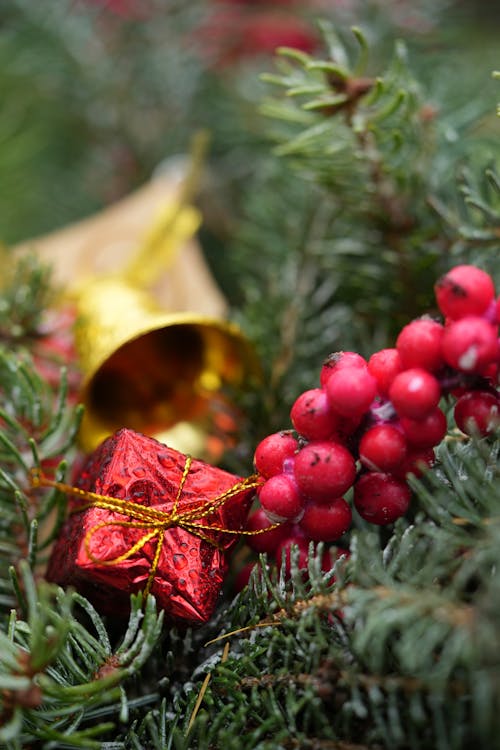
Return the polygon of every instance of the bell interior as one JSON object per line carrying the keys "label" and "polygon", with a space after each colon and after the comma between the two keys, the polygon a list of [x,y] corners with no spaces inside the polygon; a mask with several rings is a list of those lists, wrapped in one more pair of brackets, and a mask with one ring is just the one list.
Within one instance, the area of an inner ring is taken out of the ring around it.
{"label": "bell interior", "polygon": [[206,372],[210,367],[207,357],[207,335],[198,326],[182,324],[170,326],[150,331],[125,343],[108,358],[95,374],[89,386],[88,404],[92,412],[110,428],[124,425],[147,432],[170,426],[181,420],[190,420],[199,416],[207,408],[209,394],[203,384],[207,381]]}

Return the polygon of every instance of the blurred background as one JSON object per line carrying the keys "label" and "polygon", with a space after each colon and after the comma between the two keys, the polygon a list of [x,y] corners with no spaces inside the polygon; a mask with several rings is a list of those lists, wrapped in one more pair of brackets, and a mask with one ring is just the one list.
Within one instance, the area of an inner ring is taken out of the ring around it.
{"label": "blurred background", "polygon": [[[412,62],[430,92],[429,105],[436,101],[456,131],[468,124],[476,130],[492,128],[493,103],[500,95],[490,73],[498,66],[498,39],[499,3],[465,0],[168,0],[1,0],[0,5],[0,240],[8,244],[54,229],[100,209],[146,181],[162,161],[187,150],[192,133],[203,127],[211,132],[210,164],[213,182],[206,198],[226,229],[238,214],[239,198],[269,152],[265,118],[259,117],[257,105],[267,91],[258,74],[271,69],[274,47],[284,45],[319,53],[322,45],[316,22],[319,17],[345,27],[357,25],[377,44],[370,65],[376,70],[396,36],[407,40]],[[483,107],[484,119],[477,117]]]}
{"label": "blurred background", "polygon": [[[207,168],[197,199],[203,221],[197,237],[205,260],[229,306],[230,314],[257,348],[266,384],[242,406],[253,418],[234,468],[244,470],[260,437],[288,424],[290,406],[302,389],[313,387],[321,361],[332,350],[354,349],[365,355],[390,344],[407,321],[433,309],[433,281],[454,262],[478,262],[497,276],[499,207],[498,146],[500,82],[491,75],[500,68],[498,53],[499,3],[466,0],[47,0],[0,0],[0,243],[8,247],[92,215],[134,191],[189,151],[195,133],[209,133]],[[327,109],[321,99],[341,101],[346,80],[363,90],[366,81],[375,94]],[[284,46],[300,51],[295,59],[276,58],[275,49]],[[332,63],[347,71],[344,79],[328,72]],[[308,67],[303,61],[324,60],[323,68]]]}

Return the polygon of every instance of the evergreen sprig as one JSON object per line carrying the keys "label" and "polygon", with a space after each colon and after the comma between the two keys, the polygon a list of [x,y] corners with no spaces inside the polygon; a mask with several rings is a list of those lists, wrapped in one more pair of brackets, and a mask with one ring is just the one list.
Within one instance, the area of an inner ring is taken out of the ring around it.
{"label": "evergreen sprig", "polygon": [[[317,365],[333,350],[355,347],[368,356],[378,344],[389,343],[404,324],[432,306],[432,287],[450,243],[440,229],[440,218],[427,207],[432,188],[429,178],[434,150],[433,121],[425,115],[425,100],[402,44],[398,44],[393,58],[382,75],[364,73],[368,59],[366,39],[358,29],[353,36],[361,50],[352,62],[350,45],[329,27],[325,27],[328,56],[321,59],[285,48],[277,62],[279,73],[264,78],[284,92],[267,98],[262,111],[271,118],[277,142],[275,168],[271,163],[250,187],[246,221],[235,240],[235,253],[246,272],[243,309],[244,325],[251,335],[262,323],[258,301],[265,299],[266,320],[274,326],[268,337],[259,339],[272,372],[286,373],[295,384],[311,378],[311,364],[316,357]],[[265,276],[266,263],[255,264],[256,253],[271,265],[281,263],[281,272]],[[272,376],[269,382],[289,398],[287,385]],[[390,296],[381,292],[385,285],[391,288]],[[270,305],[282,306],[268,315]],[[268,351],[280,341],[281,350]]]}
{"label": "evergreen sprig", "polygon": [[67,403],[67,385],[63,371],[59,394],[55,394],[33,367],[26,357],[0,349],[0,500],[2,511],[0,515],[0,553],[6,564],[0,567],[0,605],[3,615],[13,606],[11,586],[8,575],[8,566],[27,560],[33,570],[43,565],[49,546],[61,525],[65,510],[65,500],[61,493],[53,492],[42,498],[35,498],[30,485],[30,472],[35,466],[61,464],[57,472],[62,478],[64,471],[64,459],[71,457],[81,416],[81,408],[70,408]]}
{"label": "evergreen sprig", "polygon": [[[162,705],[131,733],[133,748],[145,742],[156,748],[168,746],[184,750],[190,747],[209,749],[220,743],[229,748],[376,748],[441,748],[481,746],[497,747],[499,690],[496,679],[499,624],[495,598],[497,590],[498,540],[498,442],[454,441],[443,447],[442,463],[417,483],[415,522],[399,521],[392,536],[384,542],[383,534],[365,528],[357,531],[351,543],[352,558],[337,561],[334,573],[321,570],[322,548],[310,557],[307,577],[297,567],[297,557],[292,563],[291,579],[269,567],[263,557],[248,586],[220,616],[228,632],[211,647],[218,647],[192,675],[195,686],[184,698],[178,695],[173,716]],[[198,714],[191,719],[204,676],[207,684]],[[474,505],[477,518],[468,525],[467,509]]]}
{"label": "evergreen sprig", "polygon": [[[463,166],[459,197],[449,178],[450,163],[457,165],[457,152],[450,147],[448,112],[441,112],[434,102],[431,89],[418,80],[412,58],[403,42],[396,42],[393,55],[381,72],[372,68],[384,63],[375,59],[363,32],[354,27],[351,37],[323,23],[326,53],[322,58],[287,49],[278,50],[277,73],[263,76],[276,92],[271,91],[261,108],[271,122],[270,135],[277,143],[276,151],[289,167],[290,179],[304,180],[303,191],[309,190],[308,181],[324,189],[334,217],[323,251],[322,263],[339,282],[336,302],[348,301],[361,321],[394,320],[385,337],[395,334],[406,322],[432,306],[431,288],[434,282],[449,261],[450,254],[465,257],[481,248],[488,267],[492,267],[498,244],[498,221],[495,164],[491,163],[484,179],[482,164]],[[470,119],[454,132],[453,143],[460,142],[470,124]],[[390,299],[380,293],[384,279],[391,289]],[[430,204],[444,207],[442,214],[429,209]],[[480,154],[486,148],[478,137]]]}
{"label": "evergreen sprig", "polygon": [[[57,393],[43,380],[20,344],[31,344],[48,298],[44,273],[28,265],[8,268],[0,326],[4,346],[0,353],[0,743],[6,750],[72,748],[110,750],[175,749],[310,750],[456,750],[499,747],[499,608],[498,441],[474,440],[452,432],[440,448],[436,467],[414,482],[411,514],[392,529],[376,531],[357,518],[350,540],[351,557],[324,571],[322,545],[310,552],[307,576],[298,567],[298,549],[293,553],[290,576],[262,557],[247,587],[231,601],[228,591],[211,623],[196,631],[166,628],[152,598],[133,597],[128,624],[100,616],[83,596],[44,581],[46,559],[65,512],[66,501],[60,492],[32,492],[30,469],[50,466],[61,481],[77,455],[75,441],[81,411],[69,405],[64,373]],[[224,138],[217,143],[218,163],[249,178],[244,197],[246,216],[223,256],[236,315],[260,351],[265,370],[264,387],[250,397],[251,424],[236,452],[238,471],[247,472],[258,437],[289,426],[289,408],[300,391],[315,386],[322,359],[333,350],[354,348],[364,354],[394,342],[394,333],[413,316],[429,311],[433,284],[441,269],[459,260],[480,261],[498,280],[498,167],[484,158],[484,145],[464,163],[461,139],[467,129],[451,126],[420,80],[416,51],[396,42],[391,60],[372,54],[377,43],[358,30],[346,34],[324,24],[325,55],[311,56],[284,49],[268,83],[281,91],[263,104],[277,149],[249,159],[244,133],[231,130],[248,113],[249,101],[229,100],[223,78],[202,89],[200,61],[182,56],[176,29],[188,29],[199,4],[171,3],[177,24],[114,24],[97,9],[60,0],[58,20],[28,0],[17,0],[1,14],[0,60],[14,62],[8,72],[10,116],[0,122],[1,164],[13,197],[5,220],[9,236],[19,236],[25,225],[41,229],[103,200],[86,189],[89,165],[94,186],[114,162],[108,146],[117,140],[135,160],[131,182],[150,172],[166,145],[183,146],[190,113],[205,124],[241,107],[239,119],[226,119],[218,132],[231,141],[231,154],[224,154]],[[27,165],[45,142],[52,144],[37,183],[51,188],[51,201],[29,181]],[[23,86],[43,101],[36,118],[31,108],[16,110],[15,91]],[[468,125],[485,109],[483,100],[464,104]],[[90,160],[80,148],[89,132],[100,134]],[[103,22],[113,54],[93,34],[98,17]],[[40,57],[42,88],[37,92],[30,76]],[[30,220],[19,221],[16,196],[27,195],[23,210]],[[86,65],[89,43],[103,65]],[[168,134],[162,112],[176,102]],[[127,117],[132,92],[141,104]],[[51,134],[70,124],[67,140]],[[54,109],[54,91],[68,106]],[[252,148],[265,145],[251,132]],[[59,181],[63,168],[75,181]],[[17,130],[24,116],[31,127]],[[36,204],[41,218],[25,208]]]}
{"label": "evergreen sprig", "polygon": [[96,750],[102,747],[102,739],[115,727],[115,722],[101,721],[109,714],[127,723],[129,716],[129,705],[124,686],[128,678],[140,670],[156,645],[162,628],[162,614],[157,616],[154,599],[149,597],[143,612],[141,595],[133,596],[129,625],[117,647],[111,645],[106,625],[86,599],[71,591],[65,593],[56,587],[34,579],[28,565],[22,562],[20,567],[18,608],[22,611],[21,617],[12,609],[7,632],[1,635],[0,678],[0,743],[9,750],[20,750],[37,742],[48,748],[63,747]]}
{"label": "evergreen sprig", "polygon": [[54,293],[51,283],[51,272],[49,267],[42,264],[34,256],[26,254],[12,260],[7,249],[0,245],[0,261],[2,268],[0,312],[0,340],[4,345],[17,347],[23,344],[29,344],[39,335],[41,318],[44,312],[54,302]]}
{"label": "evergreen sprig", "polygon": [[450,256],[458,261],[466,259],[473,253],[477,261],[499,282],[500,276],[497,258],[500,247],[500,185],[499,166],[493,161],[486,169],[473,170],[471,166],[462,166],[457,181],[457,195],[455,201],[444,204],[438,195],[434,195],[429,202],[431,207],[440,215],[443,223],[443,232],[448,236],[450,243]]}

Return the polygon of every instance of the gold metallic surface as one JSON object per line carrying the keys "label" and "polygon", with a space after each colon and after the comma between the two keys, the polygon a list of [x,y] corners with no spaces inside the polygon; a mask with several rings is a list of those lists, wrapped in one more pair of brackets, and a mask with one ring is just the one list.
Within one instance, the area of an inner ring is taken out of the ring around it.
{"label": "gold metallic surface", "polygon": [[119,427],[128,427],[155,437],[161,435],[172,447],[207,459],[214,458],[214,442],[209,440],[210,435],[221,431],[216,422],[221,413],[230,421],[231,405],[222,395],[225,387],[241,387],[247,378],[258,374],[258,365],[252,348],[236,326],[226,321],[191,312],[167,313],[158,308],[147,293],[118,278],[94,279],[81,289],[77,300],[78,318],[75,330],[75,341],[84,378],[82,399],[86,407],[79,440],[85,450],[91,450]]}
{"label": "gold metallic surface", "polygon": [[17,247],[18,252],[35,250],[43,261],[51,262],[65,302],[70,300],[76,308],[75,343],[83,381],[80,399],[86,407],[79,439],[84,451],[91,451],[105,438],[123,426],[157,438],[176,449],[215,464],[236,434],[240,418],[230,396],[253,378],[260,378],[260,369],[253,347],[236,326],[226,320],[227,304],[205,263],[195,235],[203,219],[193,204],[203,162],[204,138],[200,138],[180,176],[179,167],[156,176],[151,182],[99,214],[41,238],[36,238]]}

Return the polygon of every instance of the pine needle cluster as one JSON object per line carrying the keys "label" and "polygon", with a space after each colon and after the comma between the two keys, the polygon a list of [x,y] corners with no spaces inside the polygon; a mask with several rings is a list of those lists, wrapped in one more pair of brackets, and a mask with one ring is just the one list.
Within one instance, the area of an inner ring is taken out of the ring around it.
{"label": "pine needle cluster", "polygon": [[[34,355],[52,292],[49,272],[32,259],[8,260],[3,280],[0,321],[0,745],[8,750],[71,748],[90,750],[216,750],[296,750],[466,750],[471,747],[500,748],[500,592],[499,439],[494,436],[477,440],[451,430],[439,448],[435,467],[413,484],[411,512],[392,527],[376,529],[357,518],[345,544],[351,552],[325,571],[322,545],[311,547],[307,571],[299,570],[298,554],[292,553],[291,573],[262,556],[246,587],[236,595],[230,579],[214,618],[203,628],[182,630],[167,623],[152,597],[133,596],[128,623],[100,615],[83,595],[48,583],[43,576],[52,543],[60,531],[68,502],[61,492],[32,493],[31,470],[50,466],[58,479],[68,481],[79,456],[77,436],[82,409],[69,401],[64,370],[55,389],[40,376]],[[241,404],[251,416],[238,449],[224,459],[228,467],[249,474],[256,441],[270,432],[289,427],[289,408],[301,389],[315,387],[322,361],[332,350],[355,349],[364,355],[392,342],[402,323],[432,310],[432,285],[439,273],[460,260],[480,264],[500,283],[500,178],[491,147],[496,100],[461,101],[455,88],[438,104],[439,66],[433,90],[418,50],[423,39],[395,40],[381,21],[378,3],[369,3],[369,32],[323,23],[323,49],[314,56],[283,48],[273,69],[251,92],[266,90],[243,153],[244,131],[233,133],[230,159],[217,149],[213,162],[227,168],[239,152],[254,165],[229,180],[241,190],[234,205],[242,212],[221,229],[212,215],[209,233],[200,237],[239,322],[255,343],[263,364],[266,382]],[[43,29],[37,49],[47,62],[58,47],[41,48],[49,28],[37,5],[17,0],[5,14],[28,34]],[[89,27],[88,15],[81,9],[65,21],[67,50],[75,66]],[[246,112],[250,98],[215,87],[221,111]],[[200,93],[200,68],[193,62],[183,107]],[[431,23],[438,9],[421,2],[418,17]],[[181,26],[193,20],[172,3],[172,16]],[[180,144],[185,111],[168,136]],[[160,153],[153,147],[141,161],[147,171]],[[131,121],[129,135],[138,154],[142,142]],[[14,210],[7,219],[7,232],[16,235]],[[16,138],[21,161],[30,149]],[[8,38],[0,36],[0,58],[8,49]],[[110,84],[110,112],[118,95]],[[141,32],[152,40],[155,29],[143,27]],[[0,148],[0,164],[5,166],[6,152]]]}

